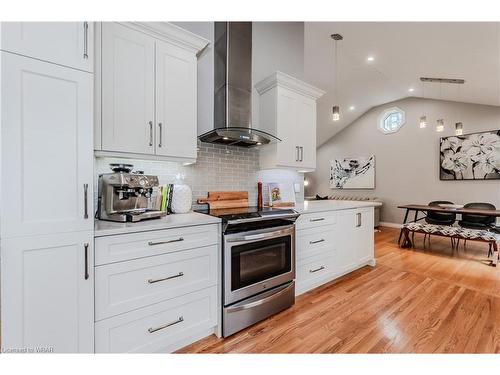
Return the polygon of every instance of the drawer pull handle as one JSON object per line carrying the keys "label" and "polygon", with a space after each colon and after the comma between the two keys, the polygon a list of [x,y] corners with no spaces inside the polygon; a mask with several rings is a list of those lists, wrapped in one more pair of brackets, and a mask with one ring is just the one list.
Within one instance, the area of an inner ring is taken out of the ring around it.
{"label": "drawer pull handle", "polygon": [[313,270],[309,270],[310,273],[314,273],[325,269],[325,268],[326,267],[322,266],[318,268]]}
{"label": "drawer pull handle", "polygon": [[149,241],[148,244],[149,246],[153,246],[158,245],[171,243],[180,242],[184,241],[184,239],[185,238],[181,237],[180,238],[172,240],[165,241],[161,241],[157,242]]}
{"label": "drawer pull handle", "polygon": [[184,319],[181,315],[176,321],[168,323],[158,327],[154,328],[150,327],[148,330],[149,333],[153,333],[157,331],[162,330],[169,327],[182,322],[184,321]]}
{"label": "drawer pull handle", "polygon": [[148,283],[151,284],[159,282],[168,280],[173,279],[184,276],[184,274],[183,272],[180,272],[176,275],[175,275],[159,279],[148,279]]}
{"label": "drawer pull handle", "polygon": [[321,239],[314,241],[310,241],[309,243],[311,244],[315,244],[320,243],[325,241],[325,239]]}
{"label": "drawer pull handle", "polygon": [[318,218],[314,219],[310,219],[311,222],[316,222],[325,220],[325,218]]}

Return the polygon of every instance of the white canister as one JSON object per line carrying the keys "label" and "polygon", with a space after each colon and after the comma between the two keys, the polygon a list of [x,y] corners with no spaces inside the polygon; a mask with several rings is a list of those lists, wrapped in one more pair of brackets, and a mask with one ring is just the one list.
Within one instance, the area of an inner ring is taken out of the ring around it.
{"label": "white canister", "polygon": [[182,213],[186,213],[190,211],[192,207],[192,191],[189,185],[183,184],[175,184],[174,186],[171,209],[173,213],[177,214]]}

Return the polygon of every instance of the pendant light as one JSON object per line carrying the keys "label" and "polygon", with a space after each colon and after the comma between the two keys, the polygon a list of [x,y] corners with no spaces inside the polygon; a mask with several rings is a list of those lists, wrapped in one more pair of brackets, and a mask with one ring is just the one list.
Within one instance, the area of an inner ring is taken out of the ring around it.
{"label": "pendant light", "polygon": [[[463,135],[463,124],[461,121],[457,121],[455,124],[455,135],[459,136]],[[462,102],[461,99],[460,85],[458,85],[458,99],[459,105],[461,105]],[[458,118],[460,118],[460,106],[459,108],[458,110],[459,114]]]}
{"label": "pendant light", "polygon": [[[342,35],[338,34],[332,34],[331,37],[334,42],[334,84],[334,101],[338,101],[338,88],[339,84],[338,77],[338,61],[337,42],[343,39]],[[340,118],[340,109],[339,105],[332,105],[332,120],[337,122]]]}
{"label": "pendant light", "polygon": [[[441,119],[437,119],[436,128],[436,132],[443,132],[444,130],[444,119],[440,118]],[[442,88],[442,84],[440,81],[439,86],[439,100],[441,101]]]}
{"label": "pendant light", "polygon": [[421,129],[423,129],[427,127],[427,118],[425,114],[425,84],[426,83],[422,82],[422,98],[423,110],[423,114],[420,118],[419,127]]}

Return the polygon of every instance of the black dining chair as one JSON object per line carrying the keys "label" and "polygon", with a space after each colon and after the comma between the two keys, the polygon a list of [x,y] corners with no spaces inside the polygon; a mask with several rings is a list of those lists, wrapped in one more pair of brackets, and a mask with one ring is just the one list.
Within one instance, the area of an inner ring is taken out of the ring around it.
{"label": "black dining chair", "polygon": [[[461,227],[469,229],[480,229],[489,230],[493,226],[496,221],[496,218],[492,216],[488,216],[472,214],[462,214],[462,219],[458,223]],[[477,202],[479,203],[468,203],[464,205],[464,208],[475,209],[492,210],[496,210],[496,208],[493,204],[487,203]],[[491,252],[491,244],[489,244],[489,250],[488,257]],[[466,246],[466,240],[464,240],[464,249]]]}
{"label": "black dining chair", "polygon": [[[456,214],[452,212],[448,213],[442,212],[427,211],[424,219],[428,224],[441,225],[448,225],[450,226],[454,224],[456,220]],[[441,200],[439,201],[432,201],[427,205],[432,206],[438,206],[441,204],[454,204],[453,202]],[[429,247],[430,245],[430,235],[424,233],[424,248],[425,246],[426,237],[428,236]],[[455,248],[455,243],[453,238],[451,238],[452,247]]]}

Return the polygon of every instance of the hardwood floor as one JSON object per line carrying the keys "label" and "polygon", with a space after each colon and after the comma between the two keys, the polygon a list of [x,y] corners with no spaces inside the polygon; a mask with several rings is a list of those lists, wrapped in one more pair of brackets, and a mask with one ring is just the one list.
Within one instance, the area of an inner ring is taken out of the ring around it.
{"label": "hardwood floor", "polygon": [[450,241],[444,238],[432,238],[431,249],[423,250],[422,237],[418,237],[416,249],[408,250],[399,248],[396,243],[399,230],[382,227],[382,232],[375,234],[377,267],[366,267],[298,297],[293,307],[225,339],[221,339],[211,336],[180,350],[180,353],[425,353],[500,353],[500,269],[487,266],[481,261],[486,259],[487,245],[479,243],[468,243],[465,251],[462,245],[452,256]]}

